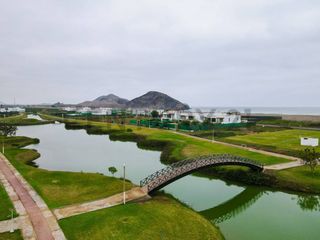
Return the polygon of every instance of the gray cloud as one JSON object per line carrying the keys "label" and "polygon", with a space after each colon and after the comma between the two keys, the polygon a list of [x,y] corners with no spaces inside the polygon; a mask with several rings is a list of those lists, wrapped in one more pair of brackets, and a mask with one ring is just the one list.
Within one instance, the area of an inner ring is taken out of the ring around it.
{"label": "gray cloud", "polygon": [[11,102],[14,96],[21,103],[57,102],[76,103],[112,92],[123,97],[132,98],[152,89],[162,91],[194,106],[317,106],[320,99],[318,92],[320,72],[320,2],[315,0],[304,1],[290,0],[248,0],[238,1],[224,0],[174,1],[170,0],[152,1],[17,1],[0,1],[0,101]]}

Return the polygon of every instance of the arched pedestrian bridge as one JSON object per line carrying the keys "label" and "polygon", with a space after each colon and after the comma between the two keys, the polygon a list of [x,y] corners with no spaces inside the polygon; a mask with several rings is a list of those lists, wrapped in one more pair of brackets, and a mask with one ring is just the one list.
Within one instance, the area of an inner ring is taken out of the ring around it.
{"label": "arched pedestrian bridge", "polygon": [[221,155],[217,155],[201,156],[196,158],[180,161],[170,165],[152,174],[144,179],[140,181],[140,186],[148,193],[155,191],[165,186],[178,179],[191,173],[204,168],[208,168],[213,166],[234,165],[245,166],[257,171],[263,171],[263,165],[255,161],[246,158],[225,154]]}

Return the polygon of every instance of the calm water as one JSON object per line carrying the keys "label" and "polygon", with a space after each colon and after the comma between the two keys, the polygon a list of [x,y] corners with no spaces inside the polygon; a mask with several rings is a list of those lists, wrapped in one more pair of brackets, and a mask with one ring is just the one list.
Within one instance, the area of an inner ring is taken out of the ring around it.
{"label": "calm water", "polygon": [[234,110],[236,110],[242,113],[263,114],[276,114],[297,115],[320,115],[320,107],[195,107],[190,110],[192,111],[211,112],[211,111],[224,112]]}
{"label": "calm water", "polygon": [[[308,195],[302,196],[280,192],[273,192],[265,188],[243,187],[229,185],[225,182],[220,180],[210,180],[206,178],[189,175],[167,186],[165,190],[189,205],[194,209],[219,226],[227,240],[284,239],[320,239],[320,200],[319,196]],[[63,123],[47,125],[19,127],[17,134],[20,135],[39,138],[41,143],[28,147],[36,149],[41,153],[41,157],[35,162],[42,168],[53,170],[97,172],[110,175],[106,168],[114,165],[118,170],[116,176],[122,176],[122,165],[126,163],[127,175],[130,180],[138,184],[140,180],[165,166],[160,162],[160,152],[139,149],[135,143],[110,141],[108,136],[94,135],[89,135],[83,130],[65,130]]]}

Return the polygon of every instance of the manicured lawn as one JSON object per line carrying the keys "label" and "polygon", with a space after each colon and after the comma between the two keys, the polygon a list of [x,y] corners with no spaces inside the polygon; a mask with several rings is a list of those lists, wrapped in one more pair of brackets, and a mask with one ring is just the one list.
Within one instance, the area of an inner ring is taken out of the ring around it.
{"label": "manicured lawn", "polygon": [[212,239],[223,239],[218,230],[209,222],[200,215],[176,202],[176,201],[166,197],[157,197],[144,203],[133,203],[93,212],[80,215],[58,221],[66,236],[70,240],[113,239],[121,240],[134,239],[144,240],[179,239],[184,240],[191,239],[195,240]]}
{"label": "manicured lawn", "polygon": [[16,230],[16,231],[12,233],[8,232],[4,233],[0,233],[0,240],[23,240],[22,235],[21,237],[21,232],[18,230]]}
{"label": "manicured lawn", "polygon": [[[293,151],[297,152],[306,148],[305,146],[300,146],[300,137],[311,137],[320,138],[320,131],[298,130],[282,130],[284,131],[268,132],[258,133],[240,136],[235,136],[224,138],[225,141],[230,142],[242,143],[244,144],[261,146],[261,148],[268,147],[268,146],[275,151],[282,152],[284,151],[288,152]],[[320,149],[320,147],[317,147],[318,152]]]}
{"label": "manicured lawn", "polygon": [[285,170],[279,171],[272,173],[281,181],[283,181],[291,183],[292,185],[296,185],[301,189],[308,192],[309,191],[320,193],[320,166],[317,167],[315,173],[313,174],[308,166],[301,166],[303,167],[298,167]]}
{"label": "manicured lawn", "polygon": [[18,126],[27,125],[38,125],[51,123],[53,121],[41,121],[37,119],[31,119],[27,118],[27,114],[21,114],[17,115],[4,118],[0,118],[0,123],[6,123],[12,125],[20,125]]}
{"label": "manicured lawn", "polygon": [[[55,208],[67,205],[89,201],[98,199],[113,195],[122,191],[122,181],[116,178],[106,176],[92,173],[76,173],[72,172],[50,171],[36,168],[26,165],[25,163],[38,157],[39,153],[33,150],[12,148],[6,150],[6,156],[9,160],[24,177],[35,189],[41,196],[50,208]],[[126,188],[130,189],[133,185],[128,181]]]}
{"label": "manicured lawn", "polygon": [[[6,192],[2,184],[0,182],[0,221],[3,220],[10,219],[11,217],[11,211],[9,210],[13,209],[14,210],[14,209],[13,205]],[[18,216],[16,215],[18,214],[14,211],[14,217]]]}

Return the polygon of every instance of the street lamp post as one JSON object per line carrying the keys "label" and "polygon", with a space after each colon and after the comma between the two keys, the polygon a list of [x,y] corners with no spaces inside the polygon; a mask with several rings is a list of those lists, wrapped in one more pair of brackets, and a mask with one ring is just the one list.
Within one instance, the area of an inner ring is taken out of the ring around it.
{"label": "street lamp post", "polygon": [[[5,150],[4,141],[5,135],[3,135],[2,138],[2,150],[3,156],[5,154]],[[6,117],[5,113],[4,115],[4,119]],[[4,121],[5,123],[5,120]]]}
{"label": "street lamp post", "polygon": [[125,164],[123,164],[123,204],[126,204],[126,200],[125,187]]}
{"label": "street lamp post", "polygon": [[2,152],[4,156],[5,153],[4,140],[4,134],[2,137]]}
{"label": "street lamp post", "polygon": [[214,128],[212,131],[212,142],[214,142]]}

